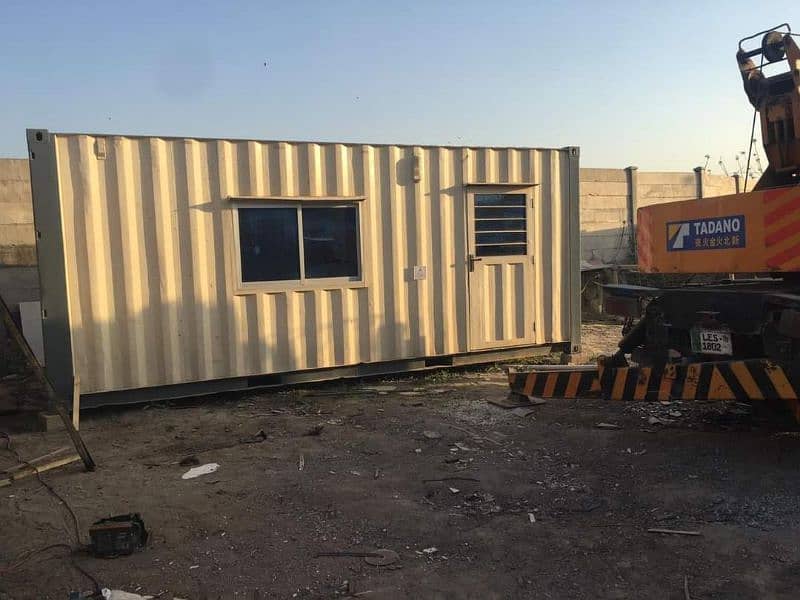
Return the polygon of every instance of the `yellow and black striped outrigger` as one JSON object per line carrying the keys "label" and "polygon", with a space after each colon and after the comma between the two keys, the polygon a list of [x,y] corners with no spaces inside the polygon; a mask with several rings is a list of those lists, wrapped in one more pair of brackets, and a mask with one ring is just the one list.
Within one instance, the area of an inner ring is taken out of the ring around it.
{"label": "yellow and black striped outrigger", "polygon": [[669,364],[660,368],[652,367],[611,366],[609,358],[600,357],[597,366],[537,366],[508,368],[510,390],[521,395],[548,398],[599,398],[626,401],[707,400],[738,401],[781,400],[787,403],[796,419],[800,422],[800,374],[793,374],[783,365],[762,359],[695,363],[686,365]]}
{"label": "yellow and black striped outrigger", "polygon": [[601,390],[597,367],[591,365],[579,366],[548,366],[512,367],[508,370],[509,383],[512,391],[525,396],[533,396],[545,398],[598,398],[601,394]]}

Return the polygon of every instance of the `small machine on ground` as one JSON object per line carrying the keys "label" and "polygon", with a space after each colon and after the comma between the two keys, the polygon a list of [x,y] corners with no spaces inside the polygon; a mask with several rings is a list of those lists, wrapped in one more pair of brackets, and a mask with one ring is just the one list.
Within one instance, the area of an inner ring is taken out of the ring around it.
{"label": "small machine on ground", "polygon": [[637,251],[639,272],[668,275],[682,283],[669,287],[604,285],[604,311],[626,318],[618,353],[600,360],[597,368],[576,370],[568,368],[510,371],[511,390],[528,395],[575,397],[587,394],[622,400],[785,400],[800,420],[800,208],[800,49],[788,23],[740,40],[736,56],[746,95],[754,109],[752,129],[760,118],[763,145],[770,165],[749,192],[746,176],[743,191],[733,195],[668,203],[641,208],[637,211]]}

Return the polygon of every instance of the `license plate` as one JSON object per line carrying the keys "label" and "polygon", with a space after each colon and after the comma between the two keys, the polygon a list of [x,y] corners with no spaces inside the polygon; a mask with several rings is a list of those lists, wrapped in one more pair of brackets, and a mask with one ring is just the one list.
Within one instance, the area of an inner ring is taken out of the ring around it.
{"label": "license plate", "polygon": [[732,342],[730,332],[717,330],[701,329],[693,329],[691,337],[692,347],[693,352],[703,354],[732,355]]}

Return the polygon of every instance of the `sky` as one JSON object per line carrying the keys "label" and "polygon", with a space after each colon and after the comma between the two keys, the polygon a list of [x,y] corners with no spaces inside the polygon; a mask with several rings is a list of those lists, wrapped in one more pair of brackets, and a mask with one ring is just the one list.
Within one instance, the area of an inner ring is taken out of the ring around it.
{"label": "sky", "polygon": [[717,173],[720,156],[732,172],[736,154],[747,149],[753,111],[743,92],[735,58],[739,38],[793,19],[796,2],[775,0],[765,3],[687,1],[635,2],[440,1],[408,0],[401,2],[333,0],[187,1],[84,2],[3,0],[0,17],[0,157],[26,156],[25,128],[46,128],[53,131],[354,142],[552,147],[581,146],[581,166],[617,168],[634,165],[647,170],[688,170],[705,163]]}

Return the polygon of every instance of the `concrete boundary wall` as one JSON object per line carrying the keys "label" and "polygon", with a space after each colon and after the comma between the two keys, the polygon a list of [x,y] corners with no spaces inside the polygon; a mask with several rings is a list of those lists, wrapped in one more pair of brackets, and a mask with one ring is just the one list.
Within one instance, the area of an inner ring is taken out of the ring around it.
{"label": "concrete boundary wall", "polygon": [[0,159],[0,266],[28,266],[36,264],[35,236],[34,231],[29,168],[28,159]]}
{"label": "concrete boundary wall", "polygon": [[637,208],[661,203],[732,194],[738,191],[738,177],[711,175],[698,168],[691,172],[644,172],[632,166],[625,169],[606,169],[582,168],[580,174],[581,228],[581,257],[590,262],[619,263],[635,262],[635,221]]}
{"label": "concrete boundary wall", "polygon": [[[737,191],[737,177],[704,174],[701,168],[691,172],[640,172],[635,166],[622,169],[585,168],[580,170],[581,201],[581,257],[586,260],[614,263],[633,262],[635,236],[631,236],[637,207],[672,201],[731,194]],[[30,266],[36,264],[35,237],[31,197],[28,159],[0,159],[0,266]]]}

